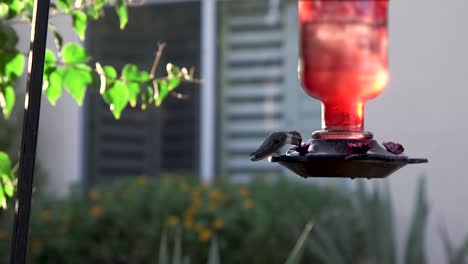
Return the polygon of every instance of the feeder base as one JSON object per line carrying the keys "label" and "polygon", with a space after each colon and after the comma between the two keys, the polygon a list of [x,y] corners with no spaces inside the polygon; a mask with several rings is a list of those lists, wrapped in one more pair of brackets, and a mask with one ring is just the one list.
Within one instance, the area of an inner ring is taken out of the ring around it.
{"label": "feeder base", "polygon": [[[388,151],[374,140],[366,140],[348,139],[350,140],[336,139],[331,140],[323,139],[312,139],[310,142],[312,151],[304,153],[294,151],[279,156],[275,156],[270,159],[271,162],[277,162],[300,176],[305,178],[314,177],[360,178],[385,178],[408,164],[423,163],[428,163],[427,159],[408,158],[407,156],[400,154],[394,154]],[[357,153],[351,148],[349,143],[353,144],[360,143],[364,143],[371,147],[362,151],[364,153]]]}

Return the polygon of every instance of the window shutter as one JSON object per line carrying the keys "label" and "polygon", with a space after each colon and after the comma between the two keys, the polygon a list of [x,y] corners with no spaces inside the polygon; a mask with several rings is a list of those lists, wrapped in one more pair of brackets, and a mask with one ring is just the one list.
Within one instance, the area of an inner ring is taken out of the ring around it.
{"label": "window shutter", "polygon": [[220,133],[220,150],[221,155],[220,170],[224,174],[236,177],[243,177],[255,174],[276,174],[284,170],[278,165],[265,162],[251,162],[248,155],[258,147],[272,131],[295,129],[301,132],[304,138],[309,138],[313,128],[319,128],[320,122],[320,111],[319,104],[315,102],[302,91],[297,79],[298,40],[297,25],[297,11],[296,4],[290,2],[281,4],[277,21],[269,19],[268,13],[270,9],[269,1],[256,1],[228,1],[223,4],[221,9],[221,30],[220,81],[221,90],[220,99],[221,104],[220,111],[221,126]]}

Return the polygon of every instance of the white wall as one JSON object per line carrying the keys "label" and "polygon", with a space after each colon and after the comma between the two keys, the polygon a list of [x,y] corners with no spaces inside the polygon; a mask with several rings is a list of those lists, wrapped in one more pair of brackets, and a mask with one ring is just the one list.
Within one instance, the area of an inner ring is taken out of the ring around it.
{"label": "white wall", "polygon": [[431,206],[427,247],[430,263],[445,263],[438,227],[441,223],[447,225],[452,239],[459,244],[462,238],[468,235],[468,212],[467,208],[468,196],[468,144],[465,138],[459,138],[467,135],[468,127],[468,49],[468,1],[464,0],[441,1],[437,0],[390,1],[390,62],[391,82],[383,94],[369,103],[366,112],[366,128],[371,131],[380,142],[384,140],[394,140],[403,144],[411,157],[429,157],[429,164],[407,166],[389,178],[393,190],[394,206],[397,213],[396,220],[401,241],[409,224],[415,195],[417,178],[423,173],[427,177],[429,200]]}
{"label": "white wall", "polygon": [[[37,162],[44,173],[48,178],[45,187],[45,191],[49,191],[51,195],[58,196],[64,195],[68,190],[70,185],[81,179],[82,161],[81,153],[82,149],[82,139],[81,110],[73,100],[69,94],[64,90],[62,98],[59,99],[55,107],[51,106],[46,97],[43,95],[41,106],[40,121],[37,151]],[[65,41],[71,41],[78,42],[79,40],[71,29],[69,16],[53,17],[50,21],[58,27]],[[29,25],[16,25],[20,35],[20,50],[27,51],[29,47],[30,29]],[[47,44],[48,48],[55,50],[51,33],[49,33]],[[18,87],[23,92],[27,84],[23,78]],[[17,103],[23,105],[24,103],[24,97],[20,97]]]}

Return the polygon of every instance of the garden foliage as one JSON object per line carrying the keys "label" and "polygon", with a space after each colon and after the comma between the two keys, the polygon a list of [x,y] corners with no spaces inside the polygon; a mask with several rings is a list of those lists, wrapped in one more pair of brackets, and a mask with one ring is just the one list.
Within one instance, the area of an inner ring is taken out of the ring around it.
{"label": "garden foliage", "polygon": [[[109,186],[96,186],[90,189],[85,197],[75,192],[63,201],[35,200],[31,220],[30,245],[30,260],[34,263],[166,263],[167,259],[172,259],[176,251],[183,252],[182,259],[190,257],[190,263],[207,263],[208,257],[215,259],[219,258],[222,263],[285,263],[307,223],[317,218],[322,211],[336,203],[343,205],[350,204],[341,192],[309,184],[302,184],[285,180],[270,182],[260,180],[244,185],[225,183],[218,183],[208,186],[176,176],[166,177],[156,180],[142,176],[117,182]],[[0,256],[8,256],[11,223],[5,222],[0,225],[0,251]],[[308,264],[317,259],[305,242],[303,250],[299,244],[296,250]],[[210,254],[210,242],[215,236],[217,240],[216,250]],[[12,219],[11,205],[3,221]],[[291,257],[290,263],[297,263],[296,257]],[[175,241],[179,232],[180,241]]]}

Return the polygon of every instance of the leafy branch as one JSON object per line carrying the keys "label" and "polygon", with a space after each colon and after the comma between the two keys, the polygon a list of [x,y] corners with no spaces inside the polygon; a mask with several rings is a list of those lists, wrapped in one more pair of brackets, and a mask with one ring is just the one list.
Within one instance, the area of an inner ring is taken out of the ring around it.
{"label": "leafy branch", "polygon": [[58,54],[58,58],[50,49],[46,50],[45,62],[44,81],[43,91],[51,104],[55,105],[57,101],[61,96],[63,92],[63,87],[74,98],[78,105],[82,105],[85,97],[87,86],[93,86],[98,87],[99,92],[104,100],[108,105],[115,118],[119,119],[123,110],[129,105],[135,108],[139,103],[142,109],[153,103],[157,106],[161,105],[164,99],[183,81],[191,81],[195,78],[184,68],[181,69],[169,63],[166,65],[167,75],[161,78],[155,78],[154,73],[160,58],[164,45],[160,45],[151,72],[140,70],[135,64],[126,64],[121,71],[119,75],[114,67],[110,65],[102,65],[98,62],[95,63],[95,69],[86,64],[90,61],[90,57],[82,46],[76,43],[67,43]]}
{"label": "leafy branch", "polygon": [[[53,106],[62,95],[64,90],[71,95],[78,105],[82,105],[88,88],[96,88],[116,119],[120,118],[124,109],[129,105],[133,108],[139,106],[144,110],[150,105],[160,106],[165,98],[169,95],[184,98],[182,94],[174,92],[176,88],[183,82],[199,82],[194,76],[194,69],[180,68],[170,63],[166,65],[166,76],[156,77],[156,71],[162,55],[165,44],[159,44],[152,67],[149,72],[138,68],[135,64],[126,64],[119,73],[115,67],[96,62],[90,67],[91,59],[84,47],[78,43],[65,43],[62,36],[54,24],[50,22],[49,29],[53,35],[57,53],[49,49],[46,50],[44,66],[43,92]],[[0,5],[0,105],[4,118],[9,119],[15,104],[16,98],[15,84],[20,76],[24,74],[25,63],[27,54],[18,49],[18,35],[12,25],[18,23],[31,23],[33,13],[33,0],[1,0]],[[103,16],[107,6],[113,6],[119,18],[119,26],[122,31],[128,23],[128,5],[140,5],[145,2],[133,2],[129,0],[57,0],[50,5],[50,17],[69,15],[72,21],[72,27],[79,38],[84,41],[88,21],[97,20]],[[12,196],[15,184],[15,174],[11,167],[10,158],[4,152],[0,152],[0,208],[6,207],[6,198]]]}

